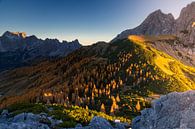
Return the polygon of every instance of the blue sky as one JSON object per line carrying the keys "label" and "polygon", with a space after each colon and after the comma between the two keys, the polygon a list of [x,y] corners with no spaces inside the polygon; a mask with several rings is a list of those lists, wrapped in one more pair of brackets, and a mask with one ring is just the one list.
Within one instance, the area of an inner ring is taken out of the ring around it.
{"label": "blue sky", "polygon": [[78,38],[80,42],[85,45],[87,44],[91,44],[98,41],[109,41],[122,31],[126,29],[133,28],[140,24],[147,16],[149,14],[157,9],[161,9],[165,13],[171,13],[177,18],[182,8],[189,4],[195,0],[0,0],[0,33],[3,34],[6,30],[13,31],[23,31],[27,33],[28,36],[33,34],[40,38],[57,38],[60,40],[66,40],[70,41]]}

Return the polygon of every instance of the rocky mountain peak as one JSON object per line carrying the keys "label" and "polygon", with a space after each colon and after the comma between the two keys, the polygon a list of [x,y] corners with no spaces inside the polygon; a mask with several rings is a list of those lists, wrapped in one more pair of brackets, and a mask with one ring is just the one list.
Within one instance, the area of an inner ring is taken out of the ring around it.
{"label": "rocky mountain peak", "polygon": [[162,10],[160,9],[157,10],[150,14],[150,15],[155,14],[163,14]]}
{"label": "rocky mountain peak", "polygon": [[72,41],[69,43],[77,44],[75,45],[80,45],[79,41],[80,40],[76,39]]}
{"label": "rocky mountain peak", "polygon": [[189,24],[191,28],[192,25],[195,21],[195,2],[192,2],[192,3],[183,8],[178,19],[176,20],[177,24],[177,28],[178,27],[177,29],[185,29],[188,27]]}
{"label": "rocky mountain peak", "polygon": [[181,10],[181,14],[186,13],[192,13],[193,9],[194,11],[195,6],[195,2],[191,2],[193,3],[189,4]]}
{"label": "rocky mountain peak", "polygon": [[77,39],[76,38],[73,42],[79,43],[79,40]]}
{"label": "rocky mountain peak", "polygon": [[166,17],[168,17],[172,19],[174,19],[173,15],[171,13],[167,14],[163,13],[161,9],[159,9],[151,13],[148,17],[163,17],[161,16]]}
{"label": "rocky mountain peak", "polygon": [[[140,26],[142,27],[146,26],[149,30],[149,28],[156,29],[159,31],[155,33],[151,30],[146,34],[156,34],[160,33],[158,34],[170,33],[171,31],[170,25],[173,25],[174,24],[174,20],[175,20],[172,14],[168,13],[170,14],[167,14],[163,13],[160,9],[158,10],[157,10],[150,14],[144,21]],[[168,32],[166,31],[165,33],[165,29],[169,30]],[[144,33],[145,32],[141,33],[144,34]]]}
{"label": "rocky mountain peak", "polygon": [[122,39],[126,38],[130,35],[134,34],[139,35],[156,35],[167,34],[171,34],[173,32],[173,28],[175,24],[175,20],[172,14],[165,14],[159,9],[150,14],[139,26],[133,29],[129,29],[124,31],[120,34],[114,39],[111,41],[114,41],[118,39]]}
{"label": "rocky mountain peak", "polygon": [[17,39],[26,38],[26,33],[24,32],[14,32],[6,31],[3,35],[3,37],[6,37],[10,39]]}
{"label": "rocky mountain peak", "polygon": [[[195,17],[195,2],[192,2],[192,3],[183,8],[180,15],[178,19],[174,19],[173,15],[169,13],[170,14],[167,14],[163,13],[160,9],[155,11],[148,16],[142,23],[142,24],[137,27],[133,29],[129,29],[124,31],[120,34],[114,39],[111,41],[114,41],[118,39],[122,39],[126,38],[130,35],[134,34],[139,35],[154,35],[171,34],[175,34],[182,39],[183,39],[184,44],[194,43],[195,38],[194,35]],[[181,33],[179,32],[185,32],[185,34]],[[186,40],[189,39],[189,41]]]}
{"label": "rocky mountain peak", "polygon": [[190,46],[188,45],[192,46],[191,45],[195,47],[195,28],[194,30],[195,22],[195,2],[192,2],[192,3],[188,5],[184,8],[182,10],[179,17],[176,21],[176,25],[175,30],[176,35],[181,38],[181,40],[184,44]]}

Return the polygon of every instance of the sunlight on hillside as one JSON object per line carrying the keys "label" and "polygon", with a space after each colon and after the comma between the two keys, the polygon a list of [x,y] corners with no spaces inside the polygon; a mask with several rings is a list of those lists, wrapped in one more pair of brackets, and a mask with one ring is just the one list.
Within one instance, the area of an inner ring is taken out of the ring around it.
{"label": "sunlight on hillside", "polygon": [[177,38],[173,35],[164,35],[152,36],[146,35],[148,36],[144,35],[131,35],[127,38],[129,39],[136,42],[143,42],[141,43],[148,42],[154,42],[160,40],[173,40]]}
{"label": "sunlight on hillside", "polygon": [[155,60],[156,65],[164,72],[169,75],[173,75],[174,74],[170,69],[169,63],[174,60],[164,58],[164,57],[157,55],[156,59]]}
{"label": "sunlight on hillside", "polygon": [[192,27],[195,27],[195,22],[193,22],[192,25]]}
{"label": "sunlight on hillside", "polygon": [[128,38],[133,41],[138,42],[143,42],[147,40],[142,36],[132,35],[131,34]]}
{"label": "sunlight on hillside", "polygon": [[158,40],[168,40],[172,39],[172,40],[176,37],[172,36],[143,36],[131,35],[127,38],[131,41],[141,46],[147,51],[155,55],[152,59],[153,60],[154,60],[155,65],[158,66],[159,69],[166,74],[174,78],[179,81],[179,83],[183,84],[188,90],[193,89],[195,89],[195,80],[193,79],[195,76],[195,68],[183,64],[177,60],[163,52],[159,51],[147,44],[149,42],[154,42]]}
{"label": "sunlight on hillside", "polygon": [[[173,75],[174,74],[170,69],[169,62],[173,61],[173,60],[165,58],[159,55],[156,55],[155,60],[154,60],[156,65],[164,72],[169,75]],[[150,36],[151,37],[147,36],[148,37],[144,36],[130,35],[129,37],[129,41],[130,40],[140,45],[144,48],[146,47],[146,46],[145,42],[148,41],[153,41],[157,39],[154,37],[153,38]]]}
{"label": "sunlight on hillside", "polygon": [[44,93],[45,98],[46,97],[48,97],[52,96],[52,93]]}

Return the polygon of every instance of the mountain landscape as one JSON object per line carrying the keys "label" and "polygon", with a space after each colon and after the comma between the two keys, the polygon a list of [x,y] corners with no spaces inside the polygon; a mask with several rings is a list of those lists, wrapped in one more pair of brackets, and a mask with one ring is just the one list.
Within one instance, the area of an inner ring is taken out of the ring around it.
{"label": "mountain landscape", "polygon": [[[1,111],[0,120],[0,127],[11,128],[26,123],[26,128],[35,128],[39,125],[41,129],[44,128],[81,128],[85,129],[92,128],[98,128],[123,129],[132,127],[134,129],[147,129],[186,128],[195,129],[194,120],[194,92],[178,93],[170,93],[173,92],[182,92],[191,90],[195,90],[195,28],[194,24],[195,20],[195,2],[192,3],[183,8],[179,17],[175,19],[172,14],[165,14],[160,10],[153,12],[144,20],[142,24],[135,28],[126,30],[121,33],[110,42],[100,42],[87,46],[82,46],[78,40],[70,42],[65,41],[61,42],[56,39],[39,39],[35,36],[31,36],[27,37],[25,33],[13,32],[6,31],[0,38],[0,106]],[[32,121],[35,125],[30,125]],[[159,97],[167,94],[167,96]]]}
{"label": "mountain landscape", "polygon": [[81,45],[78,40],[77,40],[70,42],[65,41],[61,42],[59,40],[55,39],[44,39],[46,40],[39,39],[35,36],[26,36],[26,32],[12,32],[6,31],[0,38],[0,59],[1,63],[0,67],[0,71],[2,71],[28,65],[32,65],[32,60],[35,64],[43,60],[53,58],[57,58],[64,57],[68,54],[77,49],[81,47]]}

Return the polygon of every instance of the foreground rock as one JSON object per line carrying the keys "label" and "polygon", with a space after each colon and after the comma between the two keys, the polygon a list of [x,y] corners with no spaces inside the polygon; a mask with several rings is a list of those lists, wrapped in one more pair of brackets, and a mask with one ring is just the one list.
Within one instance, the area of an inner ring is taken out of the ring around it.
{"label": "foreground rock", "polygon": [[152,108],[143,110],[141,113],[141,116],[136,117],[133,121],[132,125],[133,129],[195,129],[195,91],[187,91],[189,92],[180,93],[174,92],[162,97],[158,100],[154,101],[152,104]]}
{"label": "foreground rock", "polygon": [[0,129],[50,129],[50,127],[54,127],[63,121],[52,119],[53,118],[46,115],[48,114],[42,113],[40,114],[24,113],[19,114],[13,117],[12,118],[12,114],[9,114],[7,110],[5,110],[1,113],[0,118]]}
{"label": "foreground rock", "polygon": [[[0,118],[0,129],[52,129],[56,128],[60,129],[58,126],[63,121],[54,119],[53,118],[44,113],[39,114],[27,113],[22,113],[17,115],[13,117],[11,116],[13,115],[9,114],[7,110],[5,110],[1,113]],[[115,123],[115,127],[112,126],[108,121],[103,118],[95,116],[91,121],[88,126],[83,127],[81,124],[77,124],[73,129],[126,129],[127,126],[128,128],[128,124],[120,123]],[[64,128],[60,128],[62,129]]]}

